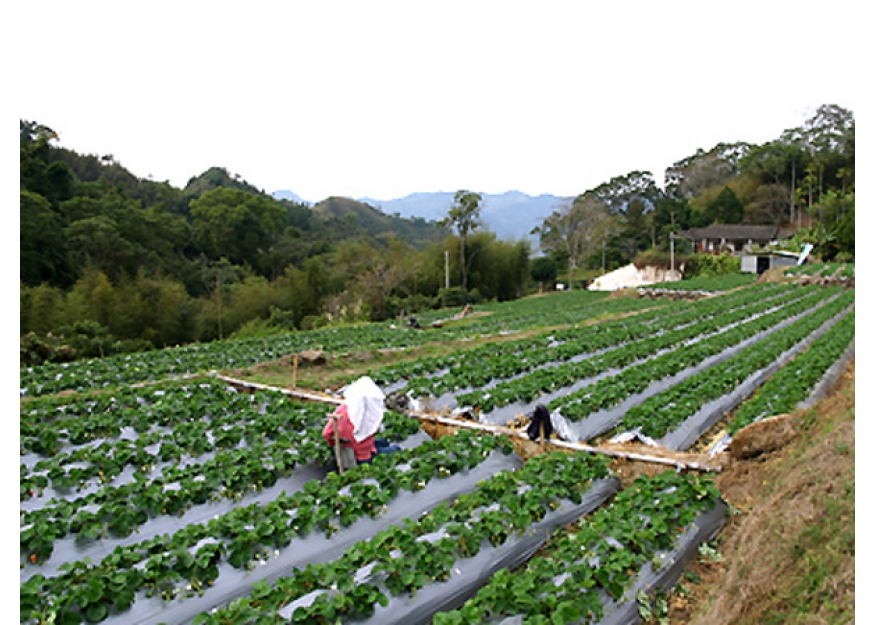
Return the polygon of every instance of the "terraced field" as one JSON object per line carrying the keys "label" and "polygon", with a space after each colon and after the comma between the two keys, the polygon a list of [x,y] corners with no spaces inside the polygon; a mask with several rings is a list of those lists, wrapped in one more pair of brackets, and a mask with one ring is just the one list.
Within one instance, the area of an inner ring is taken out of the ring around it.
{"label": "terraced field", "polygon": [[[576,291],[479,308],[475,316],[455,320],[447,310],[421,320],[427,331],[390,323],[166,350],[126,357],[21,371],[20,404],[20,623],[194,623],[524,623],[635,622],[649,594],[674,585],[688,563],[725,525],[729,510],[707,469],[665,470],[623,485],[610,464],[621,441],[646,459],[690,452],[714,458],[715,471],[726,442],[747,424],[813,400],[854,352],[854,290],[843,285],[788,282],[737,285],[727,291],[697,289],[697,299],[631,298]],[[337,377],[370,376],[388,395],[383,434],[403,449],[339,473],[327,470],[333,454],[320,435],[326,417],[340,400],[337,389],[259,385],[256,374],[273,366],[289,375],[288,356],[318,348]],[[553,433],[543,438],[526,435],[527,421],[538,404],[549,408]]]}

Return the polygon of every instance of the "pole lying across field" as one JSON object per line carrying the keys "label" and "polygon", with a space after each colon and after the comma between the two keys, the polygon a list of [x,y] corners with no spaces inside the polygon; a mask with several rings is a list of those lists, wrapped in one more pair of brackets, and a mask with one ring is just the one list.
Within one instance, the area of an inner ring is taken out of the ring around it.
{"label": "pole lying across field", "polygon": [[[555,447],[596,454],[600,454],[615,458],[673,466],[679,470],[693,470],[705,472],[719,472],[723,469],[718,465],[708,465],[697,462],[627,451],[607,449],[569,441],[548,439],[546,443]],[[404,411],[407,416],[426,422],[455,427],[480,430],[529,440],[525,432],[503,426],[453,418],[435,414],[416,411]],[[283,393],[299,399],[335,404],[340,404],[342,399],[327,394],[282,388],[218,375],[216,377],[233,386],[242,390],[267,390]]]}
{"label": "pole lying across field", "polygon": [[[707,472],[720,472],[722,467],[715,465],[708,465],[693,461],[687,461],[664,457],[627,451],[606,449],[569,441],[548,439],[546,443],[555,447],[596,454],[600,454],[615,458],[660,464],[672,466],[680,470],[693,470]],[[449,426],[481,430],[529,440],[528,435],[523,431],[502,426],[452,418],[428,413],[414,412],[408,412],[407,415],[423,421]]]}

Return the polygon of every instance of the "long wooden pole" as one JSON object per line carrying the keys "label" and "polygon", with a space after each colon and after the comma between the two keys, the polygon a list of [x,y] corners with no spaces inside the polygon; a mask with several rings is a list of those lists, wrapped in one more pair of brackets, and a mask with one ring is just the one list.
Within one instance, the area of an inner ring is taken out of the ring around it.
{"label": "long wooden pole", "polygon": [[[706,472],[721,472],[723,468],[718,465],[708,465],[696,462],[689,462],[663,457],[616,450],[611,450],[590,446],[585,444],[565,441],[558,439],[552,439],[547,443],[556,447],[605,455],[612,457],[667,465],[682,469],[696,470]],[[424,421],[463,428],[483,430],[519,438],[527,438],[525,432],[515,430],[506,427],[464,420],[460,420],[429,413],[420,413],[408,410],[407,415]],[[269,389],[282,392],[292,396],[304,399],[338,404],[342,403],[342,399],[326,395],[288,390],[231,378],[219,375],[217,377],[233,385],[246,389]]]}
{"label": "long wooden pole", "polygon": [[343,466],[339,435],[337,418],[335,414],[332,413],[331,417],[333,426],[334,436],[334,445],[336,460],[338,467],[338,472],[342,473],[344,469]]}
{"label": "long wooden pole", "polygon": [[[556,447],[590,453],[606,455],[610,457],[647,462],[673,466],[679,469],[709,472],[722,472],[722,467],[715,465],[707,465],[697,462],[683,461],[670,458],[617,450],[611,450],[592,446],[580,443],[551,439],[545,443]],[[407,412],[408,416],[452,426],[465,428],[482,430],[514,437],[527,439],[527,433],[501,426],[413,412]]]}

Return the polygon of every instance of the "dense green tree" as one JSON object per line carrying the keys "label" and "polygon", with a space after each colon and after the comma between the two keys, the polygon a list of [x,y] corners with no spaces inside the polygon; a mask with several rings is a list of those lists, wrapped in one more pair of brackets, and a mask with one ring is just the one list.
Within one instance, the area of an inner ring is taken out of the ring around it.
{"label": "dense green tree", "polygon": [[669,232],[678,232],[688,229],[691,225],[691,210],[688,201],[682,198],[665,195],[656,205],[653,216],[653,223],[657,236],[660,241],[664,241],[668,236]]}
{"label": "dense green tree", "polygon": [[[626,175],[616,177],[582,194],[579,199],[590,199],[605,206],[609,214],[613,219],[611,233],[620,237],[604,236],[599,238],[605,246],[611,245],[627,260],[631,260],[639,251],[647,248],[656,239],[652,212],[664,193],[657,187],[651,173],[646,171],[634,171]],[[589,250],[583,256],[591,254]]]}
{"label": "dense green tree", "polygon": [[33,287],[43,282],[68,287],[74,281],[67,241],[64,232],[64,220],[52,207],[49,201],[43,196],[30,191],[21,190],[20,198],[20,280]]}
{"label": "dense green tree", "polygon": [[57,134],[52,129],[33,122],[22,121],[20,123],[20,190],[26,190],[43,196],[54,206],[70,197],[72,193],[74,178],[71,170],[65,163],[52,161],[53,148],[50,143],[57,139]]}
{"label": "dense green tree", "polygon": [[752,146],[743,142],[736,143],[720,143],[707,151],[700,149],[694,154],[675,163],[666,169],[665,178],[665,193],[672,197],[689,200],[701,194],[704,190],[714,187],[723,186],[740,172],[740,163]]}
{"label": "dense green tree", "polygon": [[800,144],[792,139],[791,135],[784,133],[780,139],[758,146],[753,146],[740,161],[739,165],[742,172],[758,176],[762,186],[769,186],[767,191],[758,191],[756,203],[752,206],[755,216],[750,221],[761,224],[763,219],[771,218],[772,222],[785,220],[789,223],[794,223],[796,217],[795,204],[795,189],[798,174],[805,160],[805,155]]}
{"label": "dense green tree", "polygon": [[120,327],[123,322],[119,322],[118,299],[115,289],[108,276],[92,263],[87,263],[81,277],[67,294],[62,316],[62,325],[73,326],[82,322],[94,322],[105,328]]}
{"label": "dense green tree", "polygon": [[20,282],[20,334],[24,335],[31,332],[41,335],[45,335],[60,327],[61,313],[64,302],[64,295],[61,290],[46,283],[31,287]]}
{"label": "dense green tree", "polygon": [[544,292],[546,285],[554,283],[557,277],[557,266],[553,259],[548,256],[541,256],[533,259],[531,265],[531,276],[539,285],[539,292]]}
{"label": "dense green tree", "polygon": [[251,263],[258,270],[261,260],[260,256],[266,253],[286,224],[286,211],[275,200],[234,189],[218,188],[204,194],[191,202],[192,223],[196,239],[207,257],[214,259],[226,257],[234,264]]}
{"label": "dense green tree", "polygon": [[729,186],[724,186],[717,198],[708,204],[705,212],[705,216],[709,223],[732,224],[741,223],[744,217],[744,207],[733,190]]}
{"label": "dense green tree", "polygon": [[661,191],[656,185],[651,173],[647,171],[634,171],[622,176],[617,176],[606,182],[582,194],[583,198],[592,198],[606,207],[611,215],[626,214],[633,202],[638,204],[638,209],[642,214],[651,210],[661,196]]}
{"label": "dense green tree", "polygon": [[226,333],[232,335],[251,320],[268,320],[275,305],[274,291],[270,284],[263,276],[255,275],[247,275],[240,281],[229,285],[229,299],[225,317]]}
{"label": "dense green tree", "polygon": [[533,233],[539,235],[541,249],[548,253],[559,251],[568,259],[569,284],[573,285],[575,268],[581,265],[584,259],[594,253],[608,241],[612,233],[616,231],[615,220],[609,212],[608,207],[592,195],[585,194],[563,205],[546,218],[542,219],[541,224],[534,229]]}
{"label": "dense green tree", "polygon": [[288,267],[283,276],[274,281],[277,292],[275,298],[277,308],[293,314],[295,326],[300,329],[312,329],[316,318],[324,312],[328,296],[332,293],[341,291],[331,275],[329,267],[322,255],[307,258],[302,268]]}
{"label": "dense green tree", "polygon": [[468,278],[469,290],[477,292],[482,299],[487,300],[507,301],[519,297],[529,274],[528,263],[529,251],[528,242],[499,241],[494,233],[482,231],[472,234],[468,241]]}
{"label": "dense green tree", "polygon": [[461,285],[463,289],[468,289],[468,264],[466,256],[466,247],[469,234],[481,225],[482,198],[480,194],[465,190],[460,190],[455,193],[453,203],[449,209],[447,218],[443,222],[455,228],[459,241],[460,259],[459,266],[461,273]]}
{"label": "dense green tree", "polygon": [[203,275],[205,282],[209,285],[210,295],[204,301],[200,311],[199,330],[198,335],[201,340],[224,339],[227,335],[227,312],[229,305],[229,287],[241,279],[245,271],[242,267],[232,264],[225,256],[216,260],[207,262],[203,268]]}
{"label": "dense green tree", "polygon": [[113,324],[114,335],[120,338],[146,341],[154,347],[161,347],[189,342],[194,334],[194,322],[195,302],[187,293],[184,286],[179,282],[164,276],[151,276],[142,268],[132,280],[125,277],[114,287],[118,297],[118,320]]}

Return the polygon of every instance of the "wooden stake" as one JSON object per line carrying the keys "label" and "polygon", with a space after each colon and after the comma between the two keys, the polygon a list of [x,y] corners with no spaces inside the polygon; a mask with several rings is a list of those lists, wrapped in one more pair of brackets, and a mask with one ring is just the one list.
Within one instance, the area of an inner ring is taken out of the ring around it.
{"label": "wooden stake", "polygon": [[334,435],[334,444],[336,460],[338,467],[338,472],[342,473],[344,469],[343,467],[342,460],[338,427],[337,418],[335,414],[332,414],[331,417],[333,425]]}
{"label": "wooden stake", "polygon": [[297,375],[299,359],[298,353],[294,354],[293,367],[293,376],[292,387],[295,388],[297,387]]}

